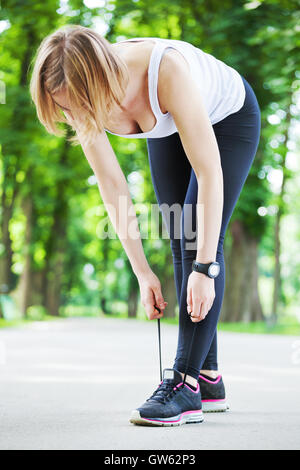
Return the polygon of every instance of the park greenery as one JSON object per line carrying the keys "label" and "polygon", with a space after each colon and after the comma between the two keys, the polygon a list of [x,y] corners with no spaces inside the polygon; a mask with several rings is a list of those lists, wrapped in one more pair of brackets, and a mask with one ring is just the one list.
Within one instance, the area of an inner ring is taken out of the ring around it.
{"label": "park greenery", "polygon": [[[260,105],[262,122],[260,142],[256,158],[230,222],[225,243],[226,273],[226,289],[221,316],[222,323],[260,325],[255,331],[261,331],[262,325],[279,325],[300,320],[300,163],[299,121],[300,107],[300,13],[299,2],[294,0],[184,0],[178,1],[118,0],[110,1],[56,0],[32,1],[9,0],[1,2],[0,17],[0,178],[1,209],[0,216],[0,314],[2,325],[17,318],[38,319],[76,314],[118,315],[145,318],[145,313],[139,301],[138,283],[118,237],[101,238],[103,223],[109,224],[95,178],[80,146],[73,146],[65,139],[48,134],[38,120],[29,92],[31,65],[38,46],[45,36],[67,23],[79,24],[96,29],[112,43],[132,37],[160,37],[187,41],[220,59],[240,72],[253,87]],[[156,202],[149,169],[145,139],[128,139],[108,134],[113,148],[127,179],[142,233],[149,229],[143,212]],[[166,317],[174,318],[178,313],[169,240],[162,237],[153,238],[144,236],[143,246],[150,265],[161,281],[164,296],[168,303]],[[156,229],[162,233],[162,220]],[[68,136],[73,131],[66,127]]]}

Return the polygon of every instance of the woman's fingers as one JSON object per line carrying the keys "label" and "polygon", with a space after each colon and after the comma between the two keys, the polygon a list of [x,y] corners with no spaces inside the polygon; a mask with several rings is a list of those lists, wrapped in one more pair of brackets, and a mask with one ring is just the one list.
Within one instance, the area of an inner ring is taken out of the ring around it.
{"label": "woman's fingers", "polygon": [[193,322],[198,322],[204,320],[207,315],[209,310],[209,306],[207,302],[199,302],[201,303],[196,305],[198,305],[198,307],[196,307],[192,313],[191,317],[190,317]]}
{"label": "woman's fingers", "polygon": [[145,299],[144,298],[143,304],[147,315],[150,320],[153,319],[156,312],[154,308],[155,298],[154,300],[153,292],[152,294],[149,290],[148,292]]}
{"label": "woman's fingers", "polygon": [[154,311],[151,319],[158,319],[163,317],[163,311],[158,308],[159,307],[154,306]]}
{"label": "woman's fingers", "polygon": [[151,320],[161,318],[163,315],[163,310],[159,308],[160,307],[155,308],[156,302],[155,297],[153,291],[149,289],[142,303],[146,311],[147,317]]}
{"label": "woman's fingers", "polygon": [[157,307],[152,304],[151,308],[152,310],[152,311],[149,317],[150,320],[162,318],[163,316],[163,311],[161,310]]}
{"label": "woman's fingers", "polygon": [[214,300],[215,296],[214,285],[211,280],[198,273],[192,272],[189,277],[188,281],[187,290],[187,310],[192,322],[198,322],[204,320],[207,315],[212,307]]}
{"label": "woman's fingers", "polygon": [[168,303],[164,300],[161,289],[161,285],[159,279],[152,271],[147,274],[138,278],[140,288],[141,296],[141,301],[146,311],[147,316],[150,320],[162,318],[165,309]]}
{"label": "woman's fingers", "polygon": [[188,287],[187,290],[187,309],[188,313],[191,313],[193,310],[192,292],[191,288]]}
{"label": "woman's fingers", "polygon": [[146,292],[143,292],[143,296],[141,300],[142,304],[144,307],[148,317],[149,319],[153,312],[153,295],[151,295],[151,291],[148,289],[147,288]]}
{"label": "woman's fingers", "polygon": [[197,307],[193,310],[190,319],[191,317],[192,322],[198,322],[202,320],[201,315],[201,308],[202,304],[198,302],[197,303]]}
{"label": "woman's fingers", "polygon": [[199,314],[200,321],[205,319],[206,315],[207,317],[208,309],[208,303],[206,301],[201,304],[200,316]]}
{"label": "woman's fingers", "polygon": [[162,311],[165,309],[166,305],[161,291],[161,287],[160,286],[153,288],[155,300],[155,305]]}
{"label": "woman's fingers", "polygon": [[201,300],[193,298],[193,305],[192,316],[198,318],[199,318],[201,309],[201,304],[202,304]]}

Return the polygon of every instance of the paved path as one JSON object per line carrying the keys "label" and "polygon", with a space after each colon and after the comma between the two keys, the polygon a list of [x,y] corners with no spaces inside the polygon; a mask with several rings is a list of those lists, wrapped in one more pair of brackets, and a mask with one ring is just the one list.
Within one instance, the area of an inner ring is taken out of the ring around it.
{"label": "paved path", "polygon": [[[134,426],[128,420],[130,410],[141,404],[152,392],[159,381],[156,323],[131,320],[99,319],[71,319],[45,323],[36,323],[25,327],[0,330],[0,351],[6,348],[6,361],[0,367],[0,449],[194,449],[300,449],[300,366],[293,356],[298,339],[294,337],[269,336],[225,333],[220,334],[219,347],[231,409],[230,413],[205,415],[205,423],[174,428],[154,428]],[[162,324],[162,334],[164,367],[171,367],[177,338],[177,326]]]}

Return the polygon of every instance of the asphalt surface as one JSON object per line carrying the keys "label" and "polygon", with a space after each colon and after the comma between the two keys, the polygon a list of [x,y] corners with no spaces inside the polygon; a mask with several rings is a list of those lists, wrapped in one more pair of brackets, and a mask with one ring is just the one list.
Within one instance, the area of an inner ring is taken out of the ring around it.
{"label": "asphalt surface", "polygon": [[[127,450],[150,449],[164,450],[209,449],[300,449],[300,338],[290,336],[256,335],[225,333],[219,334],[219,356],[231,410],[227,413],[215,414],[206,414],[204,423],[168,428],[141,427],[129,423],[130,411],[144,402],[159,383],[159,371],[156,322],[145,322],[133,320],[99,319],[87,318],[62,320],[32,324],[25,327],[2,329],[0,333],[0,449],[70,450],[83,449]],[[167,325],[162,322],[163,367],[172,367],[177,337],[177,326]]]}

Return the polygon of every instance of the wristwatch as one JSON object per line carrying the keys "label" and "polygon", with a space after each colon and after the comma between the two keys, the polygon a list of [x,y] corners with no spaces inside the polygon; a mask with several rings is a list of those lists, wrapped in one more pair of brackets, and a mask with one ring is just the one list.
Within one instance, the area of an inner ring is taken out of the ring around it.
{"label": "wristwatch", "polygon": [[206,264],[198,262],[194,259],[192,266],[192,270],[197,272],[202,273],[213,279],[217,277],[219,275],[220,269],[220,265],[217,261],[211,262]]}

